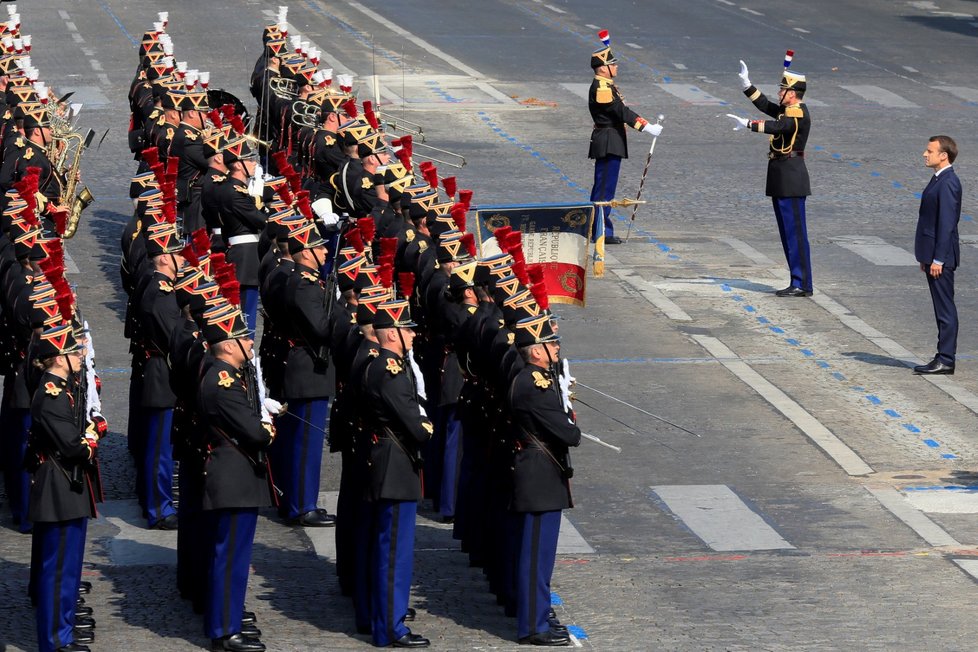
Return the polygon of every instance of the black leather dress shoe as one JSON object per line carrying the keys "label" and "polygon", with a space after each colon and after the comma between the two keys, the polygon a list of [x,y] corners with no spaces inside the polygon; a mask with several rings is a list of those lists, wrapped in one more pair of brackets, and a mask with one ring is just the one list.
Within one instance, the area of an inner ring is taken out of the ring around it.
{"label": "black leather dress shoe", "polygon": [[171,514],[155,524],[152,529],[171,531],[178,529],[178,518],[176,514]]}
{"label": "black leather dress shoe", "polygon": [[86,644],[94,643],[95,639],[95,634],[94,630],[85,630],[73,629],[73,637],[75,643]]}
{"label": "black leather dress shoe", "polygon": [[81,616],[75,618],[74,627],[77,629],[94,629],[96,625],[96,622],[94,618]]}
{"label": "black leather dress shoe", "polygon": [[393,646],[399,648],[415,648],[428,647],[430,644],[430,640],[419,635],[409,632],[400,638],[394,641]]}
{"label": "black leather dress shoe", "polygon": [[410,622],[416,620],[416,610],[409,607],[406,612],[404,619],[406,622]]}
{"label": "black leather dress shoe", "polygon": [[253,624],[257,623],[256,613],[246,610],[242,612],[242,618],[241,620],[242,624]]}
{"label": "black leather dress shoe", "polygon": [[56,652],[91,652],[90,648],[77,642],[74,642],[68,645],[58,648]]}
{"label": "black leather dress shoe", "polygon": [[927,375],[954,375],[954,365],[948,365],[935,359],[925,365],[914,366],[913,370],[916,374]]}
{"label": "black leather dress shoe", "polygon": [[81,616],[92,616],[94,611],[92,607],[81,605],[82,606],[76,605],[75,612],[76,617]]}
{"label": "black leather dress shoe", "polygon": [[92,584],[90,581],[82,580],[79,586],[79,594],[88,594],[92,589]]}
{"label": "black leather dress shoe", "polygon": [[305,527],[331,527],[335,525],[335,516],[329,514],[324,510],[323,509],[312,510],[303,514],[293,521],[293,524],[299,525]]}
{"label": "black leather dress shoe", "polygon": [[264,652],[267,648],[262,642],[257,639],[246,636],[240,633],[216,639],[212,639],[212,650],[222,650],[232,652]]}
{"label": "black leather dress shoe", "polygon": [[570,644],[569,634],[565,633],[561,634],[552,630],[545,632],[536,633],[518,640],[520,644],[527,644],[545,646],[566,646]]}
{"label": "black leather dress shoe", "polygon": [[776,291],[775,295],[779,297],[809,297],[813,295],[812,291],[807,291],[797,287],[789,286],[789,287]]}
{"label": "black leather dress shoe", "polygon": [[252,638],[257,638],[261,637],[262,633],[260,629],[253,623],[246,624],[242,623],[241,634],[244,636]]}
{"label": "black leather dress shoe", "polygon": [[609,236],[605,238],[605,244],[616,245],[623,244],[623,240],[616,236]]}

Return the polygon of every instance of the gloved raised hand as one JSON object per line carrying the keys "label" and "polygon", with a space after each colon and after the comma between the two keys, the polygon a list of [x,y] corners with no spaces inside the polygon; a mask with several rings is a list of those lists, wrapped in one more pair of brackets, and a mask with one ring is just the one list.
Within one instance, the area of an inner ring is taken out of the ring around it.
{"label": "gloved raised hand", "polygon": [[263,402],[263,404],[268,413],[272,415],[277,415],[281,414],[286,410],[285,406],[278,401],[272,398],[266,397]]}
{"label": "gloved raised hand", "polygon": [[726,116],[733,120],[735,124],[732,130],[736,131],[747,128],[749,124],[749,120],[733,114],[726,114]]}
{"label": "gloved raised hand", "polygon": [[741,66],[739,74],[740,79],[742,87],[742,90],[747,90],[752,84],[749,78],[749,72],[746,63],[742,60],[739,61]]}
{"label": "gloved raised hand", "polygon": [[642,128],[642,131],[652,134],[652,136],[657,137],[661,134],[663,128],[661,124],[646,123]]}

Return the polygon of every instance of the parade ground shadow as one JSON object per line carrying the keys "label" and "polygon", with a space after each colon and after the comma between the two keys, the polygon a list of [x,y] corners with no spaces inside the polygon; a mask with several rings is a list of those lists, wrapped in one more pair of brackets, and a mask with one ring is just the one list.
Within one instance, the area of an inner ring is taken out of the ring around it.
{"label": "parade ground shadow", "polygon": [[842,356],[867,364],[900,368],[907,368],[902,360],[888,356],[864,352],[841,352]]}

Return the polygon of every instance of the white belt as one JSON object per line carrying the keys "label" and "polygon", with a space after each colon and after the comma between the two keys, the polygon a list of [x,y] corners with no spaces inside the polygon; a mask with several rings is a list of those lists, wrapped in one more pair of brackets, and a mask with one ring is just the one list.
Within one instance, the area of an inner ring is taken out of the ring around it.
{"label": "white belt", "polygon": [[233,236],[228,239],[228,244],[231,246],[248,243],[258,243],[260,239],[259,235],[255,234],[249,234],[243,235]]}
{"label": "white belt", "polygon": [[222,229],[220,228],[216,228],[212,229],[212,234],[215,235],[221,235],[222,231]]}

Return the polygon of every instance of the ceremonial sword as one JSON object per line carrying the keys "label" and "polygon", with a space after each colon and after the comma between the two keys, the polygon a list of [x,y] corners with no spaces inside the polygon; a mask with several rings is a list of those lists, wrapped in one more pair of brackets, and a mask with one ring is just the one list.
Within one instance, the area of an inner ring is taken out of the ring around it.
{"label": "ceremonial sword", "polygon": [[[631,408],[657,420],[696,437],[702,437],[697,433],[692,431],[669,420],[652,413],[585,384],[577,380],[576,384]],[[604,415],[637,432],[639,431],[608,415]],[[604,413],[599,410],[575,397],[576,400],[598,412]]]}
{"label": "ceremonial sword", "polygon": [[[646,179],[650,166],[651,159],[655,148],[658,136],[654,136],[650,147],[638,190],[630,219],[626,233],[626,237],[624,241],[627,243],[630,236],[630,232],[635,219],[641,197]],[[658,114],[656,124],[661,124],[664,119],[664,115]]]}

